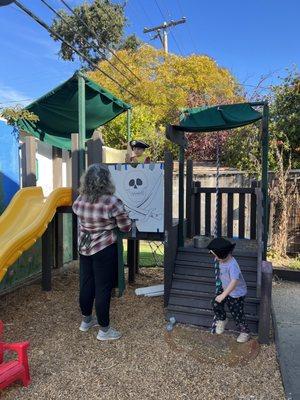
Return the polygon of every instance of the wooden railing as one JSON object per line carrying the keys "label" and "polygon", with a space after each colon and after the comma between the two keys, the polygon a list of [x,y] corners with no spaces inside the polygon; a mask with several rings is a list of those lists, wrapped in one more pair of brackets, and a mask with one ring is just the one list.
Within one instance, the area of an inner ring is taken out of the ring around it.
{"label": "wooden railing", "polygon": [[[204,235],[209,236],[213,235],[215,222],[218,236],[226,236],[229,238],[236,236],[241,239],[246,238],[246,227],[250,239],[256,239],[257,221],[257,209],[256,188],[220,188],[217,198],[217,206],[215,203],[216,188],[202,188],[198,182],[194,182],[192,189],[192,195],[194,195],[195,218],[194,222],[195,226],[195,234],[198,235],[203,231],[202,227],[204,227]],[[234,218],[234,197],[238,196],[238,216]],[[246,197],[250,196],[250,214],[246,220]],[[238,218],[238,230],[237,235],[234,235],[234,220]],[[216,208],[216,220],[212,216],[212,210],[215,205]],[[200,210],[204,205],[204,213]],[[248,221],[249,226],[245,227]],[[204,196],[204,202],[202,201]],[[222,200],[225,198],[225,202]]]}
{"label": "wooden railing", "polygon": [[216,198],[216,187],[202,187],[200,181],[193,181],[193,166],[190,160],[187,163],[186,198],[186,207],[187,237],[191,238],[196,235],[212,236],[215,232],[215,223],[217,236],[225,236],[229,238],[250,239],[257,240],[258,230],[258,203],[260,199],[258,199],[257,193],[259,182],[252,182],[252,186],[247,188],[242,188],[236,187],[232,188],[224,187],[219,188],[219,192]]}

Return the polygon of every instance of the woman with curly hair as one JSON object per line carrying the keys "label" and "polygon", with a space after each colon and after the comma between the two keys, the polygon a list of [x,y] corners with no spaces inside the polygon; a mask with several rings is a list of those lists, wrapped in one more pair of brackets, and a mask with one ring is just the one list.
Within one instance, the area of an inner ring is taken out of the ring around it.
{"label": "woman with curly hair", "polygon": [[[100,164],[92,164],[81,178],[81,184],[78,197],[73,204],[73,210],[78,218],[78,248],[80,256],[80,293],[79,300],[83,319],[80,326],[81,331],[86,332],[94,326],[99,325],[100,327],[97,337],[98,340],[115,340],[121,338],[121,333],[110,326],[109,312],[112,289],[116,286],[118,265],[117,238],[114,228],[119,228],[123,233],[131,230],[131,222],[124,208],[122,201],[115,196],[115,188],[111,180],[111,176],[107,166]],[[97,318],[92,317],[94,301]]]}

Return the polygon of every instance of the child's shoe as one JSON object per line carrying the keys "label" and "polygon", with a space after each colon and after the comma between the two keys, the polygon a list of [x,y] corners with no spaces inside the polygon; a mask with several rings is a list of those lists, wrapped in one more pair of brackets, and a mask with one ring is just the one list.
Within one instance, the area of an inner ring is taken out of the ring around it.
{"label": "child's shoe", "polygon": [[224,319],[226,320],[221,321],[223,320],[218,320],[216,323],[216,334],[221,334],[223,333],[228,322],[228,319]]}
{"label": "child's shoe", "polygon": [[101,341],[117,340],[121,338],[122,334],[118,331],[111,327],[106,331],[106,332],[100,329],[97,336],[97,339]]}
{"label": "child's shoe", "polygon": [[97,321],[97,319],[96,317],[92,317],[91,321],[90,322],[86,322],[83,320],[80,325],[79,330],[83,332],[86,332],[91,328],[95,326],[99,325]]}
{"label": "child's shoe", "polygon": [[245,332],[241,332],[237,338],[237,342],[240,343],[246,343],[250,338],[250,334]]}

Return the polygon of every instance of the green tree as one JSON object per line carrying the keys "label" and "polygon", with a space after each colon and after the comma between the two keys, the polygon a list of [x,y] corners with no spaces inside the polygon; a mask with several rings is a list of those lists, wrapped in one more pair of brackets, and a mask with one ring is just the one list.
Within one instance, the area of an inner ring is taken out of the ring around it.
{"label": "green tree", "polygon": [[[163,51],[158,50],[148,45],[142,45],[135,51],[122,50],[118,52],[118,56],[138,77],[132,85],[121,75],[117,75],[119,83],[134,93],[136,97],[131,97],[127,92],[96,70],[88,74],[92,79],[110,90],[121,98],[134,106],[133,111],[132,128],[134,137],[140,137],[153,144],[152,150],[152,159],[162,155],[165,148],[171,145],[164,138],[165,126],[169,123],[177,123],[181,108],[187,108],[190,98],[198,96],[199,102],[194,105],[211,104],[216,104],[219,100],[232,102],[241,100],[236,80],[227,69],[219,67],[213,58],[202,55],[194,55],[187,57],[181,57],[174,54],[165,55]],[[125,119],[120,118],[104,126],[104,133],[107,141],[120,149],[126,147],[126,128]],[[113,72],[111,66],[105,60],[98,65],[109,74]],[[123,69],[122,65],[114,57],[111,61]]]}
{"label": "green tree", "polygon": [[[272,240],[271,247],[276,256],[285,257],[287,250],[289,213],[294,205],[297,197],[297,188],[295,184],[288,179],[291,168],[299,168],[300,142],[300,87],[299,74],[295,71],[290,71],[280,85],[273,86],[269,97],[270,111],[270,122],[269,126],[270,136],[270,142],[269,159],[270,169],[273,173],[269,191],[272,208],[271,220],[272,232]],[[249,172],[253,172],[259,175],[261,170],[261,145],[259,124],[255,126],[243,128],[231,134],[226,144],[225,158],[227,164]]]}
{"label": "green tree", "polygon": [[6,120],[9,125],[16,126],[18,120],[21,119],[25,119],[28,121],[37,122],[40,118],[33,113],[17,105],[18,106],[7,108],[5,108],[0,112],[0,116]]}
{"label": "green tree", "polygon": [[284,153],[284,163],[287,165],[291,156],[291,164],[292,168],[300,168],[300,75],[295,71],[290,71],[286,77],[283,80],[282,84],[272,87],[272,92],[270,104],[270,130],[272,133],[272,137],[277,140],[278,144],[283,146]]}
{"label": "green tree", "polygon": [[[94,62],[96,62],[110,55],[106,48],[108,47],[116,49],[120,46],[127,48],[131,47],[136,48],[138,40],[134,35],[124,38],[124,31],[127,21],[125,15],[125,3],[121,4],[114,3],[109,0],[95,0],[90,3],[86,2],[74,8],[75,15],[67,13],[65,10],[58,11],[62,18],[54,18],[51,28],[83,54]],[[59,55],[62,59],[69,61],[73,61],[75,55],[72,49],[62,42]],[[55,35],[51,35],[56,42],[58,40]],[[99,55],[99,50],[103,55]],[[83,41],[82,37],[87,39]],[[80,60],[84,63],[84,59]]]}
{"label": "green tree", "polygon": [[[282,162],[284,168],[288,168],[290,163],[292,168],[300,168],[300,85],[299,74],[295,71],[290,71],[280,84],[271,87],[271,92],[267,99],[270,106],[270,121],[269,125],[270,141],[269,161],[270,169],[276,172],[281,168],[280,163]],[[231,132],[225,146],[225,150],[224,159],[226,164],[239,169],[253,173],[259,173],[261,168],[261,157],[260,122]]]}

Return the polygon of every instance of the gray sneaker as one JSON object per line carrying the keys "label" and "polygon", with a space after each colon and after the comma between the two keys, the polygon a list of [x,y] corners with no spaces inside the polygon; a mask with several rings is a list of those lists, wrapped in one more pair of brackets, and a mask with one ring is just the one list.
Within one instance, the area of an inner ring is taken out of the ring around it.
{"label": "gray sneaker", "polygon": [[101,341],[113,340],[117,340],[121,338],[122,334],[118,331],[111,327],[110,327],[107,332],[105,332],[100,329],[97,336],[97,339]]}
{"label": "gray sneaker", "polygon": [[237,342],[240,343],[247,343],[245,342],[249,341],[250,337],[250,334],[245,332],[241,332],[237,338]]}
{"label": "gray sneaker", "polygon": [[86,332],[91,328],[95,326],[99,326],[98,321],[97,323],[97,318],[95,317],[93,317],[91,321],[89,323],[82,321],[80,326],[79,329],[80,331],[85,332]]}

